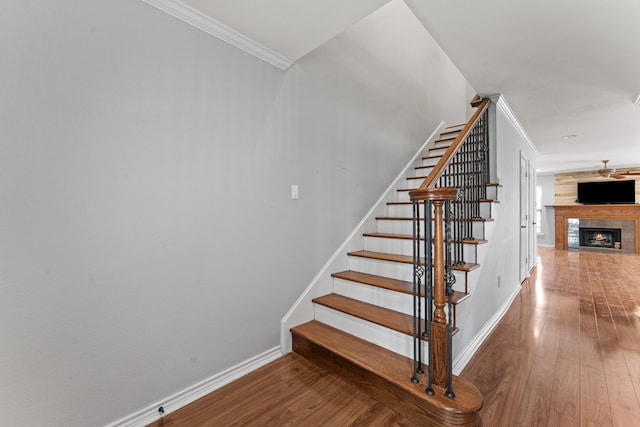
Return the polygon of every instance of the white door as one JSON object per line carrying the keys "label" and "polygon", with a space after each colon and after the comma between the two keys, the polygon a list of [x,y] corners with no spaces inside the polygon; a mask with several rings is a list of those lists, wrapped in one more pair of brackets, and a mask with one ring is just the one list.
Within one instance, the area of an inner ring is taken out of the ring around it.
{"label": "white door", "polygon": [[537,241],[537,226],[536,222],[537,220],[536,209],[540,208],[536,204],[536,177],[535,170],[531,164],[529,164],[528,174],[529,186],[528,193],[529,191],[529,212],[528,216],[529,238],[529,244],[527,274],[529,275],[531,271],[537,264],[537,253],[536,249]]}
{"label": "white door", "polygon": [[528,170],[528,160],[521,152],[520,163],[520,280],[521,282],[528,277],[529,241],[529,193]]}

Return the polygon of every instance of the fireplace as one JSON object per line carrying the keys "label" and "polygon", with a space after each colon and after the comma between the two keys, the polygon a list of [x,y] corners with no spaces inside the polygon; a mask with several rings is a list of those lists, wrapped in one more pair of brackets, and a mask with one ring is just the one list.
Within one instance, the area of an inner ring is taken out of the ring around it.
{"label": "fireplace", "polygon": [[617,228],[595,228],[579,227],[579,246],[584,247],[605,248],[622,249],[621,245],[622,243],[622,230]]}
{"label": "fireplace", "polygon": [[[578,227],[587,228],[618,228],[622,230],[620,243],[621,249],[616,251],[614,239],[614,249],[583,248],[587,250],[598,250],[634,254],[640,254],[640,204],[618,205],[584,205],[572,204],[570,205],[554,205],[555,213],[555,248],[561,250],[566,250],[570,248],[579,248]],[[575,247],[569,239],[573,239],[569,232],[571,219],[579,220],[579,224],[575,228]]]}

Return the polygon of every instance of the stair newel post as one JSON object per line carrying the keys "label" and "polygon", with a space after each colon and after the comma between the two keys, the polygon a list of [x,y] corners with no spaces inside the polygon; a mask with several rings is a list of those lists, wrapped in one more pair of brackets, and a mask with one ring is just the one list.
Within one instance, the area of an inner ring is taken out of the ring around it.
{"label": "stair newel post", "polygon": [[448,360],[447,331],[446,315],[444,311],[445,301],[445,286],[444,281],[445,275],[443,245],[443,200],[434,200],[434,245],[433,252],[434,288],[433,292],[434,304],[434,310],[432,322],[432,340],[430,343],[431,362],[433,369],[433,381],[437,386],[446,387],[447,373],[446,365],[445,361]]}
{"label": "stair newel post", "polygon": [[418,374],[424,373],[422,366],[422,352],[421,337],[422,333],[421,310],[421,299],[420,294],[422,278],[424,275],[424,268],[421,264],[420,249],[420,220],[419,215],[420,205],[421,201],[413,201],[412,205],[413,209],[413,348],[413,374],[411,380],[414,383],[419,383]]}
{"label": "stair newel post", "polygon": [[[433,220],[429,219],[433,234],[431,254],[427,254],[425,248],[425,266],[428,271],[431,267],[428,260],[432,260],[433,275],[431,279],[433,290],[431,296],[428,288],[432,285],[427,283],[426,289],[427,299],[433,298],[433,313],[431,307],[427,307],[426,311],[429,325],[428,329],[429,339],[429,381],[427,393],[432,392],[431,383],[446,389],[448,387],[450,358],[449,341],[449,332],[450,328],[445,311],[447,296],[445,281],[447,272],[446,263],[451,269],[450,239],[450,217],[448,236],[446,240],[443,210],[445,201],[457,199],[459,192],[457,188],[447,187],[415,189],[408,193],[412,201],[421,200],[427,200],[431,202],[425,205],[425,220],[431,204],[433,208]],[[425,232],[425,239],[432,234],[428,228]],[[448,250],[449,254],[445,256],[445,250]],[[445,240],[450,241],[445,246]],[[431,305],[430,301],[425,303]],[[451,209],[449,204],[447,209]]]}

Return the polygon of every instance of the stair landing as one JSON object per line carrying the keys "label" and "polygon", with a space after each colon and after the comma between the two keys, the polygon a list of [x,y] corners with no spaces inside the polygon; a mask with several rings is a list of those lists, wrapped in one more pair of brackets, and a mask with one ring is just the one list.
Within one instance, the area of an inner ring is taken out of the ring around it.
{"label": "stair landing", "polygon": [[483,403],[481,394],[473,384],[456,376],[453,380],[453,389],[456,395],[455,399],[446,398],[445,389],[435,386],[436,396],[428,396],[425,392],[426,382],[424,376],[419,384],[411,383],[412,363],[409,359],[317,321],[311,321],[291,329],[293,340],[293,351],[322,367],[341,376],[389,406],[401,412],[414,421],[424,426],[458,426],[475,427],[483,425],[478,413]]}

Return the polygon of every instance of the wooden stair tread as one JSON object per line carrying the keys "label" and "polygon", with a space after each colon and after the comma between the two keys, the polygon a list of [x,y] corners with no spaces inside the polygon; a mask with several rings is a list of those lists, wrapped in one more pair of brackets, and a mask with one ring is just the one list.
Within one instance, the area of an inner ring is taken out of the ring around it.
{"label": "wooden stair tread", "polygon": [[[370,322],[396,331],[408,335],[413,335],[413,316],[351,298],[336,294],[329,294],[312,300],[315,303]],[[423,321],[423,331],[424,329],[424,319]],[[425,341],[427,337],[422,337]]]}
{"label": "wooden stair tread", "polygon": [[[399,234],[385,233],[379,233],[375,232],[373,233],[363,233],[363,236],[368,237],[387,238],[407,240],[414,240],[412,235]],[[466,244],[484,244],[489,241],[482,239],[463,239],[462,242]],[[456,243],[459,241],[454,239],[451,241]],[[424,240],[424,237],[420,237],[420,240]]]}
{"label": "wooden stair tread", "polygon": [[[374,233],[363,233],[363,236],[368,237],[387,238],[396,239],[409,240],[413,240],[413,236],[411,235],[402,234],[382,233],[372,232]],[[420,240],[424,240],[424,237],[420,237]]]}
{"label": "wooden stair tread", "polygon": [[[410,206],[414,203],[410,201],[391,201],[393,202],[388,202],[385,204],[390,205],[406,205]],[[479,202],[484,203],[500,203],[500,201],[499,200],[489,199],[479,199]]]}
{"label": "wooden stair tread", "polygon": [[[395,262],[409,264],[413,264],[413,256],[393,254],[370,251],[362,250],[348,253],[349,256],[354,256],[364,258]],[[452,266],[452,269],[458,271],[471,271],[479,267],[481,264],[469,263],[465,263],[461,265]],[[421,264],[424,264],[422,260],[421,259]]]}
{"label": "wooden stair tread", "polygon": [[[374,219],[379,220],[384,220],[405,221],[413,221],[413,217],[383,217],[381,216]],[[492,218],[470,218],[464,220],[466,221],[479,222],[492,222],[495,220]],[[460,220],[455,219],[451,219],[452,222],[456,222]],[[420,222],[424,220],[424,218],[419,218]],[[403,190],[399,190],[397,191],[401,191]]]}
{"label": "wooden stair tread", "polygon": [[435,386],[435,396],[428,396],[424,391],[426,380],[422,374],[418,385],[410,381],[413,363],[410,359],[376,345],[317,321],[310,321],[291,329],[293,340],[293,351],[326,369],[338,374],[361,389],[365,390],[395,408],[403,408],[406,415],[421,425],[432,426],[440,425],[473,427],[481,424],[478,413],[483,403],[481,394],[473,384],[457,376],[453,377],[453,389],[456,394],[456,399],[447,398],[442,388]]}
{"label": "wooden stair tread", "polygon": [[[488,240],[484,239],[463,239],[461,243],[475,245],[484,244],[488,243]],[[460,242],[456,239],[452,239],[452,243],[457,243]]]}
{"label": "wooden stair tread", "polygon": [[[396,279],[355,271],[348,270],[341,272],[332,274],[332,277],[340,279],[364,284],[380,288],[403,293],[413,295],[413,283]],[[469,297],[471,295],[458,291],[454,291],[452,298],[452,303],[456,305]],[[420,296],[424,298],[424,286],[421,286]]]}
{"label": "wooden stair tread", "polygon": [[[397,189],[397,192],[408,192],[418,190],[418,188],[409,188],[405,189]],[[465,188],[476,188],[480,186],[478,186],[468,186]],[[481,199],[484,200],[486,199]]]}
{"label": "wooden stair tread", "polygon": [[455,134],[456,135],[452,137],[450,136],[447,138],[455,139],[455,137],[459,134],[461,130],[447,130],[449,131],[444,131],[440,133],[440,136],[441,138],[446,135],[451,135]]}

